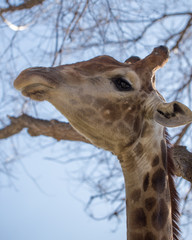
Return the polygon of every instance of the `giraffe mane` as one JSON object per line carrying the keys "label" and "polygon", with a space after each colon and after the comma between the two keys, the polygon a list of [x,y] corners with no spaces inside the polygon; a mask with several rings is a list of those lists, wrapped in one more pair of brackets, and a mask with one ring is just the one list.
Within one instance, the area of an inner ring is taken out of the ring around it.
{"label": "giraffe mane", "polygon": [[166,129],[165,134],[167,145],[167,166],[169,181],[170,193],[171,197],[171,201],[172,219],[173,236],[173,240],[179,240],[180,235],[181,237],[181,232],[179,227],[178,224],[180,216],[179,207],[179,199],[180,201],[176,188],[174,180],[174,175],[175,177],[174,170],[175,166],[174,165],[171,150],[171,145],[169,136],[167,131]]}

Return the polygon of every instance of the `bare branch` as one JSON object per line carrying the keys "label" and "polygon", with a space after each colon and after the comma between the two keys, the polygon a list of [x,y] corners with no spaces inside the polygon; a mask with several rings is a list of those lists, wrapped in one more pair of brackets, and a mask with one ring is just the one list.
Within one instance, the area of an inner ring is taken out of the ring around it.
{"label": "bare branch", "polygon": [[[90,143],[90,142],[73,129],[71,125],[68,123],[61,122],[57,120],[50,120],[52,121],[37,119],[32,117],[25,114],[20,115],[22,116],[16,117],[9,117],[11,121],[10,125],[0,130],[0,139],[4,139],[16,134],[20,132],[22,129],[27,128],[28,132],[31,136],[38,136],[42,135],[51,137],[59,141],[60,140],[81,141],[86,143]],[[174,162],[176,170],[174,175],[180,176],[189,181],[192,182],[192,154],[187,150],[185,146],[173,146],[172,149]]]}
{"label": "bare branch", "polygon": [[179,144],[183,137],[186,133],[191,124],[188,124],[184,126],[182,130],[177,136],[178,137],[174,145],[175,145],[175,146]]}
{"label": "bare branch", "polygon": [[1,8],[0,11],[0,16],[2,13],[9,12],[19,11],[22,10],[29,9],[33,8],[33,7],[43,3],[46,0],[27,0],[29,1],[24,1],[24,2],[18,5],[11,5],[8,1],[9,6],[6,8]]}
{"label": "bare branch", "polygon": [[9,21],[4,17],[3,16],[2,14],[1,16],[2,20],[6,23],[4,24],[7,24],[8,27],[14,31],[23,31],[27,29],[32,23],[24,25],[17,26]]}
{"label": "bare branch", "polygon": [[28,129],[28,133],[32,136],[38,136],[42,135],[52,137],[59,141],[60,140],[83,141],[82,142],[90,143],[89,142],[89,141],[75,131],[68,123],[60,122],[56,120],[50,120],[52,121],[37,119],[32,117],[25,114],[20,115],[22,116],[16,117],[9,117],[11,121],[11,124],[0,130],[0,139],[8,138],[9,137],[18,133],[23,129],[26,128]]}
{"label": "bare branch", "polygon": [[191,27],[192,23],[192,16],[191,16],[188,21],[184,28],[183,29],[183,30],[178,33],[179,37],[176,42],[174,46],[170,49],[170,51],[174,51],[172,50],[179,48],[179,44],[183,42],[182,41],[188,29]]}
{"label": "bare branch", "polygon": [[192,182],[192,153],[187,150],[185,146],[174,146],[172,149],[173,156],[175,167],[175,175],[179,176],[187,180],[188,181]]}

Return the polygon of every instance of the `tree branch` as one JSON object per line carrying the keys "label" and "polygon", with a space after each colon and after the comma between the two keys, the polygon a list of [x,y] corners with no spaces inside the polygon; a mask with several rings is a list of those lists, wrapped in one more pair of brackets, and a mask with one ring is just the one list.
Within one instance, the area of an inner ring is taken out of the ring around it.
{"label": "tree branch", "polygon": [[80,141],[88,143],[90,143],[89,141],[79,134],[71,127],[69,123],[60,122],[56,120],[50,120],[52,121],[37,119],[32,117],[25,114],[20,115],[22,116],[16,117],[8,117],[11,121],[10,125],[9,125],[2,129],[0,129],[0,139],[8,138],[9,137],[18,133],[23,129],[26,128],[28,129],[28,133],[32,136],[38,136],[42,135],[47,136],[54,138],[59,141],[60,140]]}
{"label": "tree branch", "polygon": [[26,1],[25,1],[22,3],[18,5],[12,5],[8,2],[10,1],[7,1],[8,5],[8,7],[6,8],[1,8],[0,11],[0,16],[2,13],[9,12],[19,11],[22,10],[29,9],[33,8],[33,7],[43,3],[46,0],[28,0]]}
{"label": "tree branch", "polygon": [[[32,117],[25,114],[20,115],[22,116],[16,117],[8,117],[11,121],[10,125],[9,125],[4,128],[0,129],[0,139],[4,139],[16,134],[20,132],[22,129],[27,128],[28,132],[31,136],[38,136],[42,135],[47,136],[54,138],[59,141],[61,140],[79,141],[92,144],[89,141],[72,128],[70,124],[68,123],[61,122],[57,120],[50,120],[52,121],[37,119]],[[187,150],[185,146],[179,146],[175,145],[177,146],[172,147],[173,158],[175,166],[175,175],[184,178],[192,183],[192,153]]]}
{"label": "tree branch", "polygon": [[175,167],[175,175],[183,178],[192,183],[192,153],[187,150],[185,146],[178,146],[180,145],[172,147],[173,158]]}

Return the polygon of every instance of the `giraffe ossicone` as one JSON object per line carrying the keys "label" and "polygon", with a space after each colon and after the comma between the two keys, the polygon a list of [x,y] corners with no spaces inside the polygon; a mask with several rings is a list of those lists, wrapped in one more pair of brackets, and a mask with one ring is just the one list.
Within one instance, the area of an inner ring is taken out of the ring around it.
{"label": "giraffe ossicone", "polygon": [[177,225],[177,219],[179,215],[177,203],[178,199],[173,180],[173,169],[174,167],[169,149],[169,144],[166,138],[165,127],[174,127],[186,124],[192,122],[192,112],[184,105],[175,101],[167,104],[164,99],[155,87],[155,71],[162,67],[168,61],[169,53],[168,49],[163,46],[159,46],[152,51],[152,53],[142,60],[137,57],[128,58],[125,63],[120,63],[113,58],[108,56],[99,56],[88,61],[48,68],[42,67],[30,68],[23,71],[14,82],[14,86],[26,96],[39,101],[46,100],[53,104],[69,121],[74,128],[81,134],[97,146],[110,151],[117,155],[121,165],[125,181],[127,213],[127,240],[176,240],[179,236],[179,229]]}

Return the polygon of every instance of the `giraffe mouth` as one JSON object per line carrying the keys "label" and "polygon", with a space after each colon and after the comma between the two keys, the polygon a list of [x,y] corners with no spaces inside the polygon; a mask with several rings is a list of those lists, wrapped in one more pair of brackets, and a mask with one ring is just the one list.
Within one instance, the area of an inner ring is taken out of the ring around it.
{"label": "giraffe mouth", "polygon": [[46,99],[47,101],[48,97],[48,92],[49,94],[50,90],[56,88],[57,84],[58,84],[54,79],[54,78],[53,74],[49,68],[39,67],[35,68],[31,68],[27,69],[20,73],[20,74],[16,79],[14,82],[14,87],[19,90],[21,91],[24,96],[29,97],[35,100],[41,101]]}
{"label": "giraffe mouth", "polygon": [[31,84],[26,86],[21,89],[22,94],[27,97],[31,97],[30,98],[35,100],[42,101],[46,99],[48,99],[49,91],[50,89],[51,91],[52,87],[47,86],[43,84],[35,83],[33,84]]}

